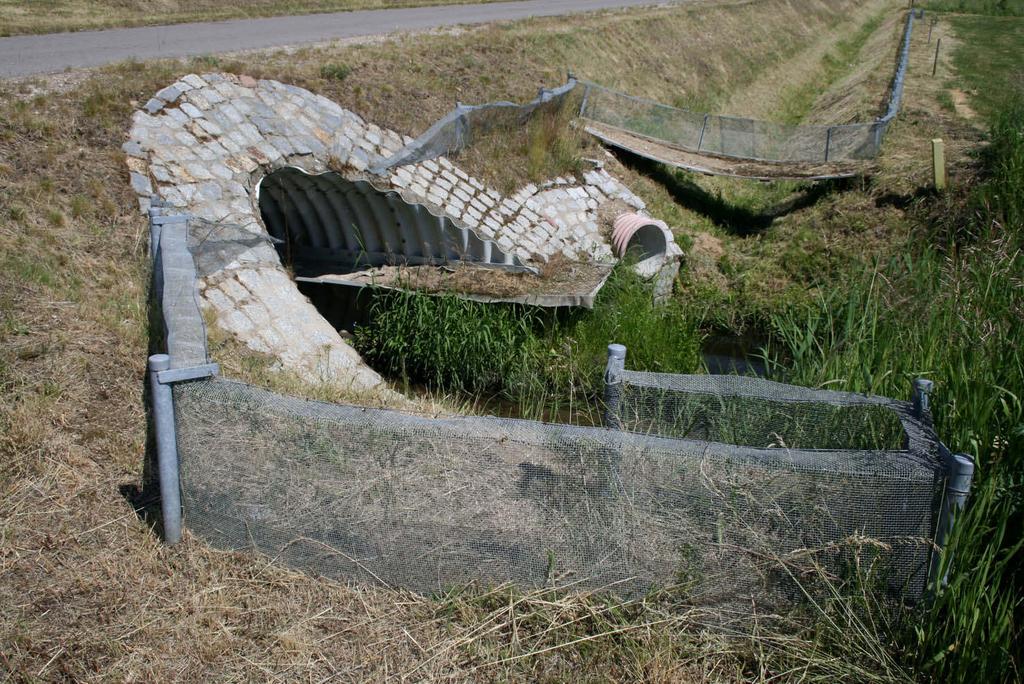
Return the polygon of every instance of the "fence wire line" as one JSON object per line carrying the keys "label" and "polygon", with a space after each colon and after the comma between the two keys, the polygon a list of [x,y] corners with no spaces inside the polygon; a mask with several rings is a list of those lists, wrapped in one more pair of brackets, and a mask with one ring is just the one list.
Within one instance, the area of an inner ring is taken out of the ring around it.
{"label": "fence wire line", "polygon": [[[872,122],[829,125],[792,125],[685,110],[624,93],[590,81],[583,81],[584,94],[580,110],[581,117],[692,152],[753,161],[817,163],[860,161],[877,157],[888,126],[900,110],[908,62],[915,11],[908,14],[896,70],[891,86],[885,114]],[[918,10],[917,18],[923,17],[923,10]]]}

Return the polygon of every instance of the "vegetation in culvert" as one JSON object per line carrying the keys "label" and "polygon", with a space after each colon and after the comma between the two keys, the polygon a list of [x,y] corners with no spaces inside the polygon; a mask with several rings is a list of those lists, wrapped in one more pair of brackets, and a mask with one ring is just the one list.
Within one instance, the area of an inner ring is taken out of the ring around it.
{"label": "vegetation in culvert", "polygon": [[452,294],[435,296],[409,291],[379,291],[370,307],[370,322],[355,329],[356,349],[377,369],[392,377],[440,390],[461,393],[490,393],[516,403],[522,416],[537,417],[574,405],[582,410],[599,398],[608,343],[624,343],[629,350],[629,368],[676,373],[693,372],[699,365],[699,321],[678,302],[655,305],[652,288],[625,264],[616,268],[597,298],[594,310],[558,314],[532,307],[474,302]]}
{"label": "vegetation in culvert", "polygon": [[371,323],[355,329],[356,348],[373,366],[390,376],[447,390],[482,392],[495,389],[507,384],[509,376],[528,361],[534,340],[534,312],[523,307],[485,304],[450,294],[433,296],[413,291],[378,290],[370,309]]}

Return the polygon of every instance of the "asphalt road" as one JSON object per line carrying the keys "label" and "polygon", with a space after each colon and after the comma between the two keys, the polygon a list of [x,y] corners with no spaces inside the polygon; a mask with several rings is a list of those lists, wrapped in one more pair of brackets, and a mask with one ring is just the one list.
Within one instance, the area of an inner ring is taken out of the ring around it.
{"label": "asphalt road", "polygon": [[593,10],[659,4],[659,0],[522,0],[475,5],[457,5],[320,14],[65,33],[0,38],[0,79],[58,72],[70,68],[93,67],[129,59],[170,58],[286,46],[402,31],[424,30],[459,24],[474,24],[538,16],[562,15]]}

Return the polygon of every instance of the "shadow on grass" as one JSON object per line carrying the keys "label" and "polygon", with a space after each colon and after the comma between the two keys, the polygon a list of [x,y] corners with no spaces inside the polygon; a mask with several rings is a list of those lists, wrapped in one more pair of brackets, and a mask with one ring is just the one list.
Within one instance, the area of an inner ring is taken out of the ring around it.
{"label": "shadow on grass", "polygon": [[152,406],[148,388],[148,376],[144,375],[144,404],[147,416],[147,433],[145,447],[142,456],[142,472],[141,483],[125,483],[118,487],[119,492],[136,514],[161,540],[164,535],[161,508],[160,486],[156,455],[155,432],[152,415]]}
{"label": "shadow on grass", "polygon": [[769,228],[774,220],[791,212],[809,207],[831,194],[851,188],[854,179],[838,179],[816,182],[794,193],[787,199],[763,210],[755,210],[729,202],[726,198],[705,189],[691,179],[695,175],[688,172],[676,171],[662,164],[622,150],[615,150],[614,154],[623,165],[650,178],[663,186],[677,203],[705,216],[717,226],[735,235],[742,237],[757,234]]}
{"label": "shadow on grass", "polygon": [[[139,519],[148,525],[159,537],[163,538],[159,474],[157,460],[155,429],[152,408],[152,399],[149,388],[148,370],[141,376],[143,402],[147,420],[145,445],[142,455],[142,472],[141,483],[127,483],[119,486],[119,492],[132,507]],[[166,336],[163,318],[155,283],[151,282],[148,300],[148,321],[147,325],[149,342],[148,355],[166,353]]]}

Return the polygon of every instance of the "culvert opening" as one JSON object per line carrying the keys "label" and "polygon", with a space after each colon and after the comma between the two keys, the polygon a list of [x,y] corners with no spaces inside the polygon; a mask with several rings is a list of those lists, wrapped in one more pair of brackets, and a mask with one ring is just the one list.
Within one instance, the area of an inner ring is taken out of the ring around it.
{"label": "culvert opening", "polygon": [[309,174],[298,168],[285,167],[265,176],[258,185],[258,203],[264,225],[273,239],[283,264],[291,271],[300,289],[338,330],[350,331],[367,320],[370,297],[362,289],[395,276],[396,268],[409,273],[460,264],[506,272],[521,272],[527,270],[510,254],[465,228],[459,228],[446,216],[437,216],[421,204],[407,202],[396,191],[381,191],[365,180],[350,180],[337,173]]}
{"label": "culvert opening", "polygon": [[[649,283],[637,278],[628,264],[611,280],[612,265],[562,262],[554,272],[536,275],[488,241],[421,206],[408,203],[396,192],[382,192],[364,180],[349,180],[336,173],[312,175],[295,168],[284,168],[266,176],[259,185],[258,202],[264,225],[301,290],[330,324],[352,335],[351,343],[369,365],[407,392],[424,391],[474,405],[474,411],[588,424],[600,421],[600,374],[607,344],[624,336],[624,329],[638,336],[636,353],[649,348],[647,364],[678,372],[696,369],[696,331],[673,311],[653,306]],[[466,264],[500,274],[504,291],[493,297],[468,293],[481,273],[456,281],[467,289],[436,296],[408,292],[418,287],[367,287],[381,268],[400,266],[408,272],[421,267],[448,274]],[[664,235],[654,226],[634,232],[632,243],[645,255],[665,255]],[[582,311],[593,305],[606,281],[610,282],[599,311]]]}
{"label": "culvert opening", "polygon": [[616,256],[635,262],[635,270],[643,277],[651,277],[657,274],[664,264],[667,257],[668,245],[668,229],[664,223],[635,213],[628,213],[618,216],[614,222],[612,234],[612,247]]}
{"label": "culvert opening", "polygon": [[396,191],[381,191],[365,180],[349,180],[337,173],[309,174],[295,167],[284,167],[264,177],[258,185],[259,208],[268,233],[277,240],[278,249],[284,263],[294,269],[297,276],[314,276],[329,273],[348,273],[377,266],[437,266],[457,262],[522,269],[518,261],[491,242],[480,238],[470,230],[457,227],[448,217],[434,215],[424,205],[407,202]]}
{"label": "culvert opening", "polygon": [[265,176],[258,185],[258,203],[266,230],[275,239],[277,251],[302,290],[337,328],[347,330],[365,319],[365,298],[357,292],[367,286],[453,294],[483,302],[502,302],[547,307],[591,307],[611,270],[611,265],[591,263],[541,269],[524,264],[510,251],[420,204],[408,202],[396,191],[381,191],[365,180],[350,180],[337,173],[309,174],[298,168],[288,166]]}

